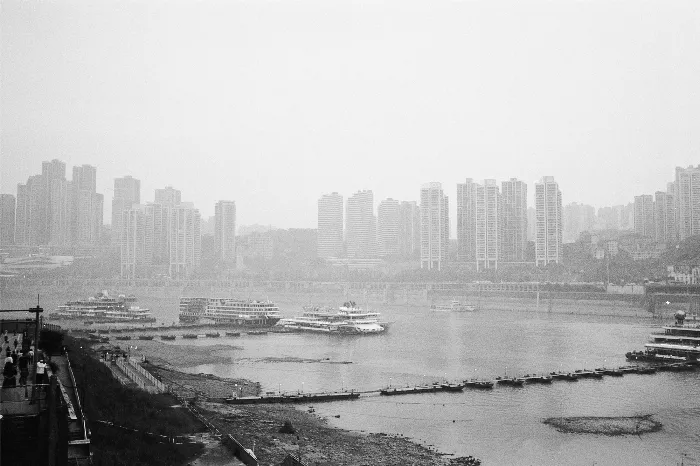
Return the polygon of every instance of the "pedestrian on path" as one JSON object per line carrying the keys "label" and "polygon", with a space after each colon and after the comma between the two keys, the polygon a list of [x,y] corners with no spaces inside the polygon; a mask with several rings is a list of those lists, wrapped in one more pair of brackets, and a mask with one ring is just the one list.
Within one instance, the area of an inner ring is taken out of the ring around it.
{"label": "pedestrian on path", "polygon": [[3,388],[10,387],[16,387],[16,381],[15,377],[17,372],[15,366],[10,362],[5,363],[3,374],[4,378],[2,386]]}
{"label": "pedestrian on path", "polygon": [[43,359],[40,359],[36,367],[35,384],[39,385],[45,383],[44,380],[45,376],[46,364]]}
{"label": "pedestrian on path", "polygon": [[20,372],[19,382],[20,386],[26,385],[29,373],[29,357],[26,353],[19,357],[19,374]]}

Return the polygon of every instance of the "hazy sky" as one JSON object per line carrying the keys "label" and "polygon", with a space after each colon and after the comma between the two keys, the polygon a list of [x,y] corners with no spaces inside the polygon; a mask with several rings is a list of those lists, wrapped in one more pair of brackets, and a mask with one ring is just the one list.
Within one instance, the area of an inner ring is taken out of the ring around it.
{"label": "hazy sky", "polygon": [[456,184],[466,178],[523,179],[531,194],[539,177],[552,174],[559,183],[565,204],[574,201],[600,206],[631,202],[634,195],[664,190],[676,167],[700,163],[700,1],[485,1],[207,0],[83,0],[0,0],[0,192],[16,194],[16,184],[41,171],[41,161],[57,158],[67,162],[69,177],[73,165],[90,164],[98,167],[98,191],[105,195],[105,217],[110,219],[113,178],[129,174],[142,180],[142,201],[152,201],[154,189],[172,184],[207,217],[213,214],[216,199],[236,200],[239,224],[261,223],[285,227],[315,227],[317,198],[335,190],[347,197],[359,189],[373,189],[376,199],[418,200],[420,184],[439,180],[450,197],[454,216]]}

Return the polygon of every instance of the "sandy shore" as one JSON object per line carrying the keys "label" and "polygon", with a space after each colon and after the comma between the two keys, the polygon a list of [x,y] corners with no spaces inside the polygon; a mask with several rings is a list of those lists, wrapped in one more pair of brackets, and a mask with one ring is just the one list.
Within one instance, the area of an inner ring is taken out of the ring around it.
{"label": "sandy shore", "polygon": [[[220,353],[233,347],[221,345],[203,347],[167,344],[156,340],[127,342],[113,340],[108,344],[94,344],[95,350],[108,350],[120,342],[123,351],[132,345],[132,357],[144,355],[147,360],[146,367],[172,387],[176,394],[194,400],[197,406],[220,431],[231,434],[249,449],[255,446],[255,453],[262,465],[280,464],[288,453],[300,454],[307,464],[319,466],[349,466],[374,465],[378,466],[421,465],[448,466],[480,464],[471,458],[449,458],[435,450],[399,436],[346,431],[330,426],[325,419],[307,410],[308,406],[280,405],[264,405],[236,406],[210,401],[214,399],[230,397],[235,390],[241,390],[243,396],[260,394],[260,386],[257,382],[241,379],[230,379],[204,374],[192,374],[181,372],[178,368],[229,360]],[[196,465],[211,466],[224,464],[225,456],[218,447],[207,448],[205,454],[196,461]],[[296,433],[279,433],[285,421],[290,421]]]}

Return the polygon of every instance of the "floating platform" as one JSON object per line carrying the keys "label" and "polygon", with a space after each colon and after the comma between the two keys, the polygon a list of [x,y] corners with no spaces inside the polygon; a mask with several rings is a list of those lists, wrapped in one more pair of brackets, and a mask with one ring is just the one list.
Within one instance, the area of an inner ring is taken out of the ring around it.
{"label": "floating platform", "polygon": [[163,340],[175,340],[176,338],[176,336],[174,335],[162,335],[159,337]]}
{"label": "floating platform", "polygon": [[299,403],[316,402],[333,401],[352,400],[360,397],[360,393],[354,392],[340,392],[336,393],[328,393],[281,395],[245,397],[224,398],[224,402],[228,404],[263,404],[286,403]]}

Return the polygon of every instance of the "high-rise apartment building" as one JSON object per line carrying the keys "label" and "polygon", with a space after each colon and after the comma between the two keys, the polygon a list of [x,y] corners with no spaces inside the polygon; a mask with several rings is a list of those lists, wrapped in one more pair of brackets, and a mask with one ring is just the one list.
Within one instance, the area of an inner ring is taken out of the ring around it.
{"label": "high-rise apartment building", "polygon": [[199,268],[201,261],[201,218],[198,210],[194,208],[193,203],[180,203],[172,208],[170,216],[169,247],[170,251],[169,264],[169,268],[170,276],[174,278],[188,278]]}
{"label": "high-rise apartment building", "polygon": [[503,227],[502,200],[496,180],[486,179],[482,185],[476,184],[475,235],[475,249],[477,270],[498,268],[498,263],[502,256]]}
{"label": "high-rise apartment building", "polygon": [[146,268],[150,263],[149,258],[146,252],[147,247],[146,232],[147,219],[146,212],[146,206],[135,204],[121,211],[121,219],[118,223],[120,226],[121,230],[118,236],[120,239],[120,270],[121,278],[128,279],[143,278],[146,273]]}
{"label": "high-rise apartment building", "polygon": [[103,207],[104,199],[102,194],[96,193],[96,168],[89,165],[73,166],[73,178],[71,184],[72,194],[71,219],[69,224],[74,245],[85,247],[92,247],[98,244],[101,236],[103,224]]}
{"label": "high-rise apartment building", "polygon": [[676,242],[675,196],[671,193],[662,191],[656,191],[654,198],[654,212],[655,232],[654,237],[657,242],[669,244]]}
{"label": "high-rise apartment building", "polygon": [[338,258],[342,256],[343,248],[343,197],[336,192],[324,195],[318,200],[318,217],[317,240],[317,252],[319,258]]}
{"label": "high-rise apartment building", "polygon": [[562,222],[562,196],[554,177],[544,176],[535,186],[536,231],[535,250],[536,266],[544,266],[555,263],[561,263],[563,256],[562,243],[563,239]]}
{"label": "high-rise apartment building", "polygon": [[0,247],[15,245],[15,221],[16,201],[14,196],[10,194],[0,194]]}
{"label": "high-rise apartment building", "polygon": [[130,176],[126,176],[121,178],[115,178],[114,183],[114,194],[112,202],[112,221],[111,225],[112,235],[112,244],[120,244],[120,238],[122,214],[123,210],[130,209],[133,204],[140,204],[140,180],[134,178]]}
{"label": "high-rise apartment building", "polygon": [[382,257],[398,255],[399,251],[399,212],[400,206],[399,201],[390,198],[380,202],[377,213],[377,228],[378,250],[378,255]]}
{"label": "high-rise apartment building", "polygon": [[181,191],[175,189],[171,186],[168,186],[162,189],[156,189],[154,203],[163,205],[172,206],[177,205],[181,203]]}
{"label": "high-rise apartment building", "polygon": [[523,262],[526,256],[528,228],[527,184],[523,181],[512,178],[510,180],[502,182],[501,186],[503,229],[502,258],[503,262]]}
{"label": "high-rise apartment building", "polygon": [[471,178],[467,178],[465,183],[457,185],[457,257],[459,262],[472,262],[476,261],[476,185]]}
{"label": "high-rise apartment building", "polygon": [[346,220],[346,234],[347,258],[371,258],[376,256],[376,217],[374,216],[373,193],[371,190],[363,190],[356,193],[347,199]]}
{"label": "high-rise apartment building", "polygon": [[527,210],[527,240],[535,242],[536,238],[537,223],[536,218],[536,209],[533,207],[529,207]]}
{"label": "high-rise apartment building", "polygon": [[642,195],[634,197],[634,230],[637,234],[654,239],[656,234],[654,210],[654,199],[652,195]]}
{"label": "high-rise apartment building", "polygon": [[235,201],[220,200],[215,204],[215,240],[218,258],[225,263],[234,264],[236,259],[236,208]]}
{"label": "high-rise apartment building", "polygon": [[442,270],[447,265],[449,242],[449,199],[444,194],[440,182],[431,182],[422,185],[420,193],[421,203],[420,207],[421,221],[421,268]]}
{"label": "high-rise apartment building", "polygon": [[420,234],[421,226],[420,209],[415,201],[402,201],[399,207],[399,229],[398,233],[399,247],[399,253],[402,257],[409,258],[419,256],[421,247]]}
{"label": "high-rise apartment building", "polygon": [[29,177],[26,184],[18,184],[15,222],[15,244],[25,246],[33,246],[46,244],[46,240],[44,192],[44,185],[42,175],[35,175]]}
{"label": "high-rise apartment building", "polygon": [[700,234],[700,164],[696,167],[690,166],[686,168],[677,167],[675,171],[675,198],[677,221],[677,237],[681,241],[691,236]]}
{"label": "high-rise apartment building", "polygon": [[563,212],[563,241],[566,243],[572,243],[578,240],[582,232],[589,232],[593,230],[595,223],[595,207],[574,202],[566,205]]}
{"label": "high-rise apartment building", "polygon": [[69,242],[69,200],[68,183],[66,179],[66,166],[64,162],[54,159],[55,160],[42,162],[42,173],[41,177],[43,186],[41,209],[44,217],[42,222],[44,231],[41,243],[56,246],[66,246]]}

